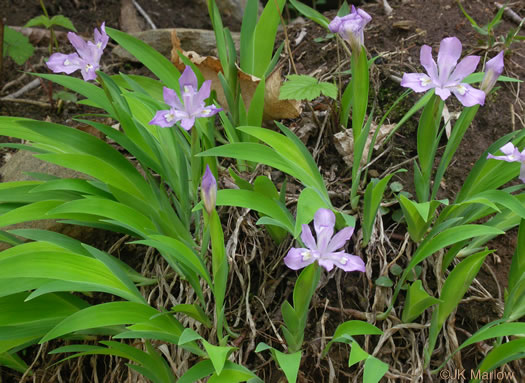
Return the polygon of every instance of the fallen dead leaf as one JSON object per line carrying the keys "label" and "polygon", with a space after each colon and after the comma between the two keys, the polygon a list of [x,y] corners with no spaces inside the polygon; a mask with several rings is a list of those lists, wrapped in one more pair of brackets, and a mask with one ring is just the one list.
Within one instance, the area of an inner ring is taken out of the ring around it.
{"label": "fallen dead leaf", "polygon": [[[334,135],[334,143],[337,151],[342,157],[344,162],[350,167],[353,165],[353,154],[354,142],[351,129],[347,129]],[[395,128],[396,124],[383,124],[380,129],[375,142],[374,149],[378,149],[384,140],[393,129]],[[364,154],[361,159],[361,166],[366,163],[372,138],[377,127],[373,122],[372,124],[371,130],[365,145]]]}
{"label": "fallen dead leaf", "polygon": [[[218,75],[222,70],[222,66],[218,58],[211,56],[202,56],[194,51],[185,51],[181,49],[181,45],[175,29],[172,29],[172,44],[171,61],[181,72],[186,65],[180,60],[179,52],[189,59],[192,63],[196,65],[205,79],[212,81],[212,90],[216,91],[218,103],[224,108],[228,108],[227,102]],[[265,103],[263,117],[264,120],[275,120],[298,117],[302,110],[300,102],[295,100],[279,100],[279,93],[282,82],[280,68],[276,68],[266,80],[265,99]],[[260,79],[254,76],[248,74],[238,69],[238,73],[242,97],[245,105],[249,107],[252,98]]]}

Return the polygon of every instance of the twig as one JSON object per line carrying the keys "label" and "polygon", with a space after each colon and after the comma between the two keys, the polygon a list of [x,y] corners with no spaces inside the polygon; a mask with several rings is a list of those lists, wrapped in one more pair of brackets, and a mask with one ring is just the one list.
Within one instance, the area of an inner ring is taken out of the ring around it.
{"label": "twig", "polygon": [[136,0],[132,0],[133,3],[137,10],[150,26],[152,30],[153,29],[157,29],[156,25],[153,22],[149,16],[145,11],[138,3]]}
{"label": "twig", "polygon": [[40,83],[40,79],[38,78],[33,80],[15,92],[8,95],[1,99],[4,99],[2,100],[9,99],[14,99],[31,90],[37,88]]}
{"label": "twig", "polygon": [[33,105],[41,107],[49,108],[51,105],[47,103],[36,101],[29,99],[8,98],[7,98],[0,98],[0,102],[5,101],[16,103],[30,104]]}
{"label": "twig", "polygon": [[[504,11],[504,14],[517,24],[521,24],[523,22],[523,18],[521,17],[515,12],[507,6]],[[504,6],[503,5],[497,2],[494,3],[497,8],[500,9]]]}

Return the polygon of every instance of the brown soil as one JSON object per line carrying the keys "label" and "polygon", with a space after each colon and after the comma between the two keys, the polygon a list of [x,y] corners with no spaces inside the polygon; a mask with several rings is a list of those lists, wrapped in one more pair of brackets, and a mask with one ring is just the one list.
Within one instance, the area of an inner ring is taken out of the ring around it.
{"label": "brown soil", "polygon": [[[284,299],[290,299],[296,274],[285,268],[281,261],[291,242],[287,242],[277,249],[266,233],[253,224],[258,219],[252,212],[243,218],[239,209],[223,209],[226,239],[233,235],[237,219],[243,220],[235,259],[241,274],[249,279],[238,285],[236,274],[231,275],[229,322],[241,336],[233,341],[243,352],[241,363],[257,373],[266,382],[282,381],[282,373],[275,368],[267,352],[257,356],[252,349],[261,341],[280,347],[272,327],[281,325],[280,306]],[[455,35],[463,42],[463,55],[472,54],[494,56],[502,46],[489,50],[462,14],[454,0],[389,0],[394,12],[386,17],[380,2],[369,2],[362,7],[374,17],[367,30],[365,43],[371,55],[382,55],[373,67],[371,92],[379,100],[377,116],[381,116],[403,90],[394,79],[403,73],[421,71],[418,52],[422,44],[430,44],[436,54],[441,38]],[[330,367],[326,359],[319,358],[322,348],[339,323],[353,319],[367,320],[359,315],[382,311],[391,295],[391,289],[373,286],[373,282],[379,275],[379,270],[399,253],[405,232],[386,215],[382,220],[386,235],[390,235],[389,246],[377,242],[364,250],[355,245],[354,253],[371,260],[372,269],[366,278],[353,273],[324,275],[314,300],[306,336],[305,350],[299,382],[329,382]],[[497,139],[511,131],[524,128],[525,98],[516,84],[505,83],[481,108],[445,176],[441,197],[453,199],[473,164],[484,150]],[[476,281],[491,295],[482,299],[473,292],[466,294],[471,298],[460,305],[452,322],[459,344],[483,325],[500,317],[510,263],[516,244],[516,230],[487,243],[496,253],[488,258]],[[332,135],[340,129],[334,124],[328,124],[322,136],[318,128],[305,133],[304,127],[311,123],[311,115],[306,108],[303,117],[284,123],[301,135],[311,151],[318,148],[318,162],[333,194],[334,206],[341,207],[348,203],[350,172],[335,149]],[[327,32],[312,22],[288,27],[289,40],[293,42],[303,29],[308,32],[300,44],[292,46],[294,62],[299,73],[312,74],[329,81],[339,77],[335,75],[338,59],[337,47],[334,40],[321,39]],[[41,382],[66,381],[70,382],[95,381],[127,381],[130,373],[122,361],[110,358],[88,359],[63,365],[60,369],[52,365],[57,359],[42,353],[34,367]],[[376,356],[393,366],[384,381],[414,380],[410,375],[416,368],[414,354],[422,354],[427,330],[402,328],[376,352]],[[102,1],[46,1],[49,12],[70,17],[79,32],[88,34],[104,20],[108,26],[119,28],[120,2],[116,0]],[[156,0],[140,2],[158,27],[182,27],[211,28],[207,13],[189,0],[170,1]],[[50,102],[48,85],[44,83],[22,97],[27,100],[39,101],[41,105],[0,101],[0,115],[21,116],[72,124],[71,117],[87,109],[67,102],[61,110],[43,105]],[[418,122],[414,118],[394,136],[389,152],[370,169],[380,175],[390,167],[415,156],[415,130]],[[37,0],[0,0],[6,24],[20,26],[41,12]],[[348,346],[335,346],[328,356],[335,370],[335,381],[360,381],[362,370],[346,367],[349,350]],[[41,60],[46,54],[46,47],[38,47],[32,59],[22,68],[6,59],[0,88],[19,77],[22,71],[46,72]],[[513,43],[505,59],[505,75],[525,79],[524,43]],[[492,2],[473,0],[464,3],[466,10],[481,26],[490,21],[497,11]],[[462,353],[463,368],[474,368],[483,358],[487,344]],[[144,255],[144,248],[119,246],[121,256],[139,270],[145,266],[136,260]],[[111,73],[142,71],[139,65],[121,62],[112,57],[105,59]],[[421,278],[426,280],[428,292],[437,288],[432,261],[424,264]],[[117,241],[117,237],[103,235],[88,241],[106,251]],[[329,99],[321,98],[312,102],[312,107],[322,117],[325,111],[331,113],[333,106]],[[418,97],[413,95],[387,122],[397,122]],[[0,382],[16,382],[21,376],[0,367]],[[411,163],[406,163],[408,172],[396,177],[409,191],[412,182]],[[517,26],[505,17],[495,32],[499,37]],[[246,294],[250,294],[249,301],[253,323],[248,323],[246,310],[237,311]],[[33,79],[27,76],[1,92],[1,98]],[[512,363],[511,368],[518,382],[525,378],[523,364]],[[509,4],[515,12],[525,17],[525,2],[515,1]],[[36,356],[38,349],[31,348],[21,356],[30,364]],[[445,347],[441,345],[432,359],[439,363],[444,359]],[[389,320],[374,324],[386,330],[400,323]],[[371,353],[379,340],[376,336],[367,340],[366,348]],[[461,109],[458,103],[446,101],[451,114]],[[418,377],[419,381],[440,381],[436,376]],[[292,72],[288,59],[283,57],[284,72]],[[160,260],[154,260],[160,264],[149,271],[153,275],[163,268]],[[431,317],[425,313],[418,323],[428,323]],[[288,191],[299,193],[292,180]],[[279,173],[273,171],[274,179],[283,180]],[[111,378],[108,373],[116,368],[119,372]],[[45,346],[48,351],[62,343]],[[250,252],[257,247],[257,260]],[[235,31],[239,26],[229,25]]]}

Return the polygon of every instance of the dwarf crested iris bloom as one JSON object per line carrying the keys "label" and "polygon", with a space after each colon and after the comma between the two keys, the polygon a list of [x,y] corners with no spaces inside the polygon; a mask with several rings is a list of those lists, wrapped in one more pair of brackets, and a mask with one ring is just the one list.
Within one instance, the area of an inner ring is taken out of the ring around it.
{"label": "dwarf crested iris bloom", "polygon": [[474,72],[480,60],[480,56],[467,56],[458,64],[462,49],[461,42],[455,37],[450,37],[442,40],[439,48],[437,65],[432,56],[432,51],[431,47],[427,45],[422,45],[420,53],[420,61],[422,65],[426,70],[428,74],[414,73],[404,73],[401,83],[401,86],[410,88],[416,92],[424,92],[432,88],[434,88],[437,95],[444,101],[453,93],[464,106],[469,107],[478,104],[483,106],[485,98],[485,92],[474,88],[468,84],[462,82],[464,78]]}
{"label": "dwarf crested iris bloom", "polygon": [[171,109],[158,111],[149,124],[163,127],[170,127],[180,121],[182,126],[185,130],[189,130],[193,127],[196,118],[209,117],[217,113],[223,109],[212,106],[205,106],[205,100],[210,96],[211,88],[211,79],[204,82],[199,90],[197,78],[190,66],[186,66],[185,70],[179,79],[180,89],[182,96],[182,103],[175,91],[166,87],[163,88],[163,94],[165,102]]}
{"label": "dwarf crested iris bloom", "polygon": [[329,30],[333,33],[337,33],[345,40],[352,44],[353,41],[357,41],[361,47],[364,43],[364,29],[366,24],[370,22],[372,18],[368,13],[361,9],[357,8],[357,9],[352,5],[351,13],[343,17],[336,16],[329,24]]}
{"label": "dwarf crested iris bloom", "polygon": [[499,77],[503,73],[504,67],[504,51],[502,51],[490,60],[486,62],[485,74],[481,85],[481,89],[487,94],[491,91]]}
{"label": "dwarf crested iris bloom", "polygon": [[205,173],[202,179],[201,188],[201,198],[204,204],[206,211],[211,214],[216,204],[217,185],[216,180],[207,164]]}
{"label": "dwarf crested iris bloom", "polygon": [[365,271],[365,265],[362,259],[357,256],[349,254],[343,251],[336,251],[343,247],[350,238],[354,231],[354,227],[346,227],[334,235],[335,215],[331,210],[321,208],[316,213],[314,217],[314,226],[316,233],[317,241],[315,241],[309,226],[305,224],[302,225],[301,239],[308,248],[291,248],[284,260],[285,264],[291,269],[296,270],[303,268],[316,261],[328,271],[332,270],[334,265],[346,271]]}
{"label": "dwarf crested iris bloom", "polygon": [[80,36],[70,31],[67,36],[70,42],[77,52],[70,54],[56,53],[50,56],[47,65],[54,73],[63,73],[70,74],[80,69],[84,81],[96,80],[96,72],[99,68],[100,59],[108,42],[109,38],[105,31],[105,23],[102,23],[99,32],[95,27],[94,34],[94,42],[90,41],[86,42]]}
{"label": "dwarf crested iris bloom", "polygon": [[501,160],[509,162],[521,162],[520,174],[519,179],[525,183],[525,148],[521,153],[518,148],[511,143],[507,143],[507,144],[500,148],[500,151],[504,153],[504,156],[495,156],[491,154],[488,154],[487,158],[492,159]]}

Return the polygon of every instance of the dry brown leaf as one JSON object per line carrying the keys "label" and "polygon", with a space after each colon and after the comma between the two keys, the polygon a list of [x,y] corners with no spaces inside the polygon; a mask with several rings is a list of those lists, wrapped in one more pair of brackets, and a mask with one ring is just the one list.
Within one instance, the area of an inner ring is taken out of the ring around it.
{"label": "dry brown leaf", "polygon": [[[180,52],[197,66],[204,78],[213,82],[211,88],[217,93],[217,100],[222,107],[227,108],[228,106],[218,75],[223,70],[219,59],[212,56],[202,56],[193,51],[185,51],[181,49],[181,45],[175,29],[172,29],[172,44],[171,61],[180,71],[184,70],[185,65],[180,59],[178,52]],[[279,94],[281,83],[281,73],[279,67],[266,79],[265,102],[263,117],[264,120],[276,120],[288,118],[295,118],[299,116],[302,110],[300,102],[295,100],[279,100]],[[239,69],[238,72],[242,98],[245,105],[249,107],[252,98],[260,79],[244,72]]]}
{"label": "dry brown leaf", "polygon": [[[344,131],[334,134],[334,142],[337,152],[343,157],[343,161],[349,166],[351,167],[353,163],[353,137],[351,129],[345,129]],[[395,124],[385,124],[382,125],[376,138],[374,149],[378,149],[384,140],[395,127]],[[377,127],[373,122],[372,124],[371,130],[366,142],[364,152],[361,161],[361,165],[365,164],[367,160],[367,154],[369,150],[371,142],[374,132]]]}

